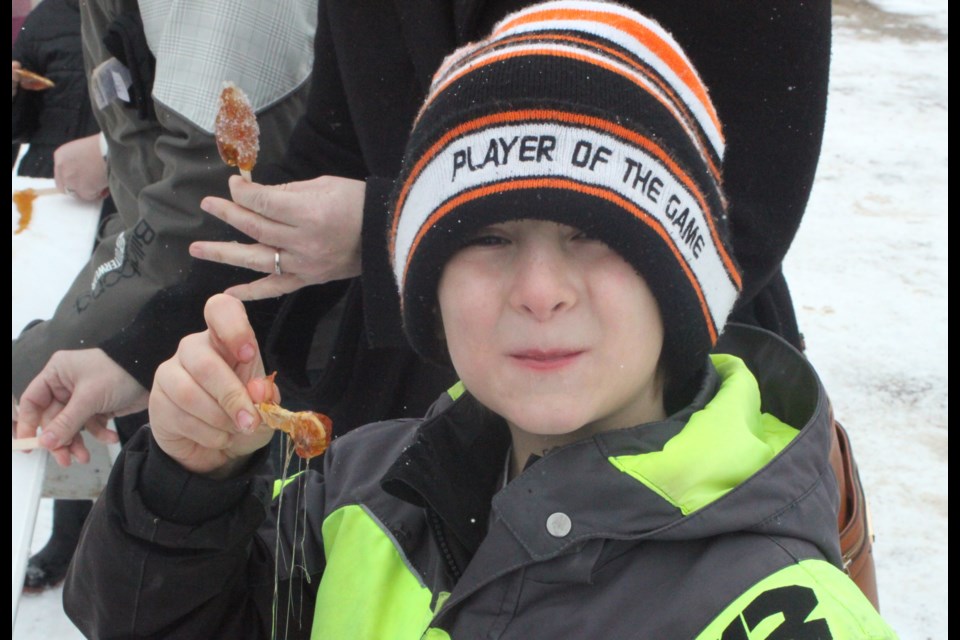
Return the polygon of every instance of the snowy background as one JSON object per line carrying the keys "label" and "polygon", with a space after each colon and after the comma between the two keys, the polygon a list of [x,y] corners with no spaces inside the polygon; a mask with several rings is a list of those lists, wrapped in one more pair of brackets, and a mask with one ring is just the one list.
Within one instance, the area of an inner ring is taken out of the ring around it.
{"label": "snowy background", "polygon": [[[848,430],[869,501],[876,538],[874,547],[882,615],[904,640],[940,639],[948,636],[948,510],[947,251],[948,13],[946,0],[837,0],[834,4],[834,42],[826,134],[816,182],[805,219],[785,265],[811,361],[817,367],[834,404],[835,414]],[[60,589],[21,599],[14,640],[45,638],[68,640],[82,637],[62,614]],[[50,530],[50,500],[42,500],[34,538],[34,551],[44,546]]]}

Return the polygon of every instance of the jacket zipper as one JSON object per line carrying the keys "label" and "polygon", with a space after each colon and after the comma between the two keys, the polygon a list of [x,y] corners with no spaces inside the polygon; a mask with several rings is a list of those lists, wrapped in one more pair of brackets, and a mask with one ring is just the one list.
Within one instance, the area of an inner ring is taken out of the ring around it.
{"label": "jacket zipper", "polygon": [[448,568],[455,582],[459,581],[462,573],[455,560],[451,552],[444,533],[442,520],[436,512],[427,507],[428,516],[428,520],[433,530],[436,541],[445,560]]}

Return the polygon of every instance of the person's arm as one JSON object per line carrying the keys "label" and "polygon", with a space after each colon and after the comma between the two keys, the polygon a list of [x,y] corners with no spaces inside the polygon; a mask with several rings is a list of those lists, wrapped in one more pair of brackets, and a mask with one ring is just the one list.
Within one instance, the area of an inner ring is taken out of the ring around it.
{"label": "person's arm", "polygon": [[[161,126],[154,132],[144,131],[132,113],[115,104],[110,107],[111,161],[110,189],[127,224],[124,233],[103,239],[50,320],[36,325],[21,335],[13,347],[13,392],[18,395],[57,350],[99,346],[145,388],[150,388],[155,367],[174,352],[180,336],[202,329],[202,305],[210,295],[250,277],[240,269],[195,261],[188,254],[188,243],[197,238],[242,239],[241,234],[199,209],[200,200],[211,193],[226,196],[228,179],[236,170],[225,165],[219,157],[214,137],[158,103]],[[302,110],[302,88],[259,115],[262,155],[267,159],[279,157],[291,125]]]}
{"label": "person's arm", "polygon": [[[174,356],[158,369],[150,400],[150,423],[126,445],[112,472],[108,486],[91,515],[64,588],[65,609],[76,625],[89,637],[270,637],[275,577],[282,598],[288,592],[295,566],[286,562],[275,565],[276,532],[280,532],[281,557],[289,559],[294,548],[321,565],[305,568],[316,577],[322,570],[321,540],[292,535],[298,519],[303,517],[294,498],[280,515],[280,526],[266,516],[274,497],[270,481],[262,474],[273,432],[261,423],[254,403],[276,392],[265,378],[256,339],[240,301],[219,294],[204,307],[208,330],[185,337]],[[297,577],[300,618],[291,627],[291,637],[306,637],[311,626],[313,596],[318,579],[301,585]],[[323,489],[313,472],[301,476],[284,490],[295,491],[311,477],[310,511],[323,513]]]}
{"label": "person's arm", "polygon": [[751,304],[755,297],[780,270],[781,264],[800,226],[814,180],[824,131],[829,75],[831,35],[831,3],[827,0],[781,5],[760,3],[735,11],[726,6],[696,4],[696,11],[677,5],[665,27],[672,31],[699,69],[724,124],[727,145],[723,171],[724,188],[728,198],[731,235],[735,256],[742,267],[743,287],[737,307]]}
{"label": "person's arm", "polygon": [[19,86],[19,76],[16,71],[21,68],[43,73],[33,52],[34,47],[33,30],[22,33],[14,44],[12,52],[12,103],[11,107],[12,131],[12,143],[29,143],[33,133],[38,126],[41,103],[41,92],[25,90]]}
{"label": "person's arm", "polygon": [[63,350],[54,354],[43,370],[21,394],[15,422],[17,437],[26,438],[36,436],[39,426],[43,424],[43,432],[39,439],[40,446],[48,450],[60,466],[69,466],[73,457],[80,463],[89,463],[90,455],[79,432],[82,426],[99,441],[109,444],[118,442],[117,432],[107,429],[107,423],[111,418],[136,412],[146,408],[148,392],[99,349]]}
{"label": "person's arm", "polygon": [[255,281],[228,288],[225,292],[242,300],[257,300],[275,297],[295,291],[305,286],[352,278],[360,274],[360,220],[365,188],[363,181],[322,175],[316,179],[276,185],[260,185],[235,177],[230,180],[232,201],[213,197],[205,198],[201,205],[204,210],[255,240],[253,244],[201,241],[190,244],[190,252],[194,257],[219,263],[252,269],[268,275]]}
{"label": "person's arm", "polygon": [[[295,184],[304,185],[321,175],[364,181],[364,189],[354,197],[352,207],[339,209],[336,229],[360,228],[359,238],[337,243],[339,250],[352,253],[359,247],[367,342],[372,347],[407,347],[401,324],[395,284],[386,253],[387,207],[395,175],[373,175],[364,156],[353,121],[354,113],[348,100],[341,71],[343,62],[337,58],[337,47],[325,3],[320,3],[314,47],[314,72],[306,111],[297,124],[282,160],[277,163],[260,163],[253,170],[254,181],[268,185]],[[281,248],[281,266],[286,275],[283,284],[268,277],[251,286],[236,287],[231,292],[249,300],[289,292],[301,286],[330,280],[329,271],[293,246],[271,244],[265,241],[242,247],[212,246],[209,242],[195,248],[195,257],[233,264],[257,265],[262,274],[273,271],[273,249]],[[408,95],[408,104],[393,104],[385,117],[405,133],[409,125],[402,114],[409,112],[411,118],[423,96]],[[212,213],[223,219],[239,220],[244,212],[226,202],[211,200]],[[316,235],[288,216],[282,220],[299,232],[290,235],[298,240]],[[381,161],[383,165],[399,164],[400,147],[394,160]],[[355,69],[360,74],[382,73],[367,69]],[[237,221],[238,225],[250,226],[249,222]],[[291,252],[297,254],[283,261]]]}
{"label": "person's arm", "polygon": [[[95,504],[64,585],[64,609],[71,620],[87,637],[190,638],[270,638],[274,596],[276,517],[281,517],[282,559],[309,548],[311,558],[323,559],[320,541],[301,537],[303,512],[295,510],[297,492],[316,472],[310,471],[286,489],[282,511],[270,513],[273,484],[268,477],[256,473],[268,455],[264,448],[244,474],[222,481],[187,472],[158,447],[149,428],[143,428],[124,448],[113,467],[109,484]],[[279,610],[284,613],[291,602],[296,614],[280,616],[278,638],[309,638],[316,589],[323,567],[310,567],[310,583],[287,562],[279,562],[277,580]],[[322,509],[320,488],[314,480],[307,493],[311,500],[310,509]],[[301,519],[295,540],[293,534],[297,519]]]}

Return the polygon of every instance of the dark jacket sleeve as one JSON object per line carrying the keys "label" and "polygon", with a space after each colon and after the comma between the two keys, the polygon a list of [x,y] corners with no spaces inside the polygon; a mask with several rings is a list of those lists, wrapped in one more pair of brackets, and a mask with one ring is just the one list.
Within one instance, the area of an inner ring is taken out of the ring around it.
{"label": "dark jacket sleeve", "polygon": [[[64,607],[69,617],[87,637],[190,638],[270,638],[274,594],[276,522],[268,513],[272,502],[272,481],[258,472],[268,452],[263,448],[251,462],[252,470],[235,479],[217,481],[187,472],[161,451],[146,426],[127,444],[112,469],[108,485],[92,511],[64,587]],[[296,598],[303,592],[303,610],[306,620],[291,625],[287,636],[282,629],[277,637],[301,638],[309,634],[316,579],[308,583],[296,578]],[[286,559],[293,548],[292,526],[297,520],[296,508],[288,508],[280,527]],[[283,608],[292,581],[286,563],[280,563],[277,583]],[[312,508],[322,513],[322,491],[311,487]],[[312,549],[310,558],[323,558]],[[287,490],[299,489],[295,482]],[[319,575],[322,565],[312,570]]]}
{"label": "dark jacket sleeve", "polygon": [[[96,112],[107,134],[110,158],[110,191],[124,224],[102,239],[90,259],[77,276],[52,317],[21,334],[13,345],[13,393],[18,396],[57,350],[98,347],[148,390],[157,366],[173,354],[182,336],[204,329],[202,309],[208,297],[232,285],[250,281],[256,274],[246,270],[191,258],[187,248],[194,239],[247,241],[245,235],[199,209],[204,196],[229,197],[228,178],[237,172],[220,159],[214,135],[173,108],[156,100],[157,121],[140,119],[135,111],[114,101]],[[261,160],[268,163],[282,157],[283,148],[304,108],[308,88],[306,82],[292,87],[258,114]],[[91,1],[84,11],[84,41],[88,66],[92,68],[111,56],[101,39],[112,19],[105,8]],[[305,58],[302,49],[291,47],[275,60],[279,67],[287,59]],[[187,82],[177,66],[166,73],[178,82]]]}
{"label": "dark jacket sleeve", "polygon": [[[17,143],[29,142],[32,134],[36,128],[40,106],[40,92],[18,89],[17,95],[12,99],[12,142]],[[26,30],[17,38],[12,51],[12,60],[19,61],[22,68],[44,73],[38,65],[35,50],[36,48],[32,30]]]}
{"label": "dark jacket sleeve", "polygon": [[[406,42],[400,35],[400,24],[390,2],[379,2],[376,9],[368,5],[359,12],[348,3],[330,3],[320,2],[314,47],[314,73],[306,112],[297,124],[284,157],[280,163],[254,168],[256,181],[272,184],[311,179],[324,174],[366,180],[362,233],[362,261],[363,317],[366,345],[377,348],[408,348],[401,325],[395,284],[386,254],[387,203],[399,168],[404,144],[413,116],[423,97],[423,90],[415,77]],[[365,47],[352,33],[362,33],[361,39],[378,42],[377,48]],[[379,14],[380,27],[369,25],[369,15]],[[379,62],[367,62],[372,54]]]}
{"label": "dark jacket sleeve", "polygon": [[80,13],[76,2],[68,0],[43,0],[27,17],[12,52],[12,59],[20,62],[22,67],[45,76],[55,83],[54,87],[41,91],[19,90],[12,104],[12,134],[14,143],[30,143],[29,147],[18,169],[18,175],[52,178],[54,174],[53,154],[61,144],[99,132],[87,91],[87,78],[84,69],[80,29]]}
{"label": "dark jacket sleeve", "polygon": [[743,290],[732,315],[736,320],[774,331],[799,348],[800,340],[793,305],[780,267],[799,229],[812,190],[824,132],[831,48],[831,3],[827,0],[799,3],[761,3],[734,9],[724,2],[697,3],[696,10],[682,10],[681,3],[662,3],[665,26],[672,31],[697,67],[709,89],[722,121],[727,143],[722,182],[729,202],[730,231],[733,248],[743,274]]}

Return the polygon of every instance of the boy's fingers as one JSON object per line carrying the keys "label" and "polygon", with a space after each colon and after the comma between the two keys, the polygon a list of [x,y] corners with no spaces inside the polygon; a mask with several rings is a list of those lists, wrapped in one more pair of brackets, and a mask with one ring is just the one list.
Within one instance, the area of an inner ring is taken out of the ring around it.
{"label": "boy's fingers", "polygon": [[281,397],[279,389],[274,382],[270,382],[267,378],[255,378],[247,382],[246,388],[250,396],[255,403],[266,402],[273,402],[279,404],[281,403]]}
{"label": "boy's fingers", "polygon": [[239,363],[248,363],[256,359],[259,355],[255,334],[249,322],[242,302],[234,297],[223,294],[216,294],[208,300],[204,310],[204,316],[215,346],[221,353],[228,365],[232,367]]}
{"label": "boy's fingers", "polygon": [[172,368],[159,379],[165,393],[183,411],[214,427],[226,431],[238,430],[246,433],[252,431],[259,422],[254,418],[256,410],[246,390],[244,377],[250,376],[251,362],[253,366],[259,366],[259,359],[256,355],[244,363],[242,358],[229,361],[205,348],[190,348],[188,344],[178,352],[180,368]]}

